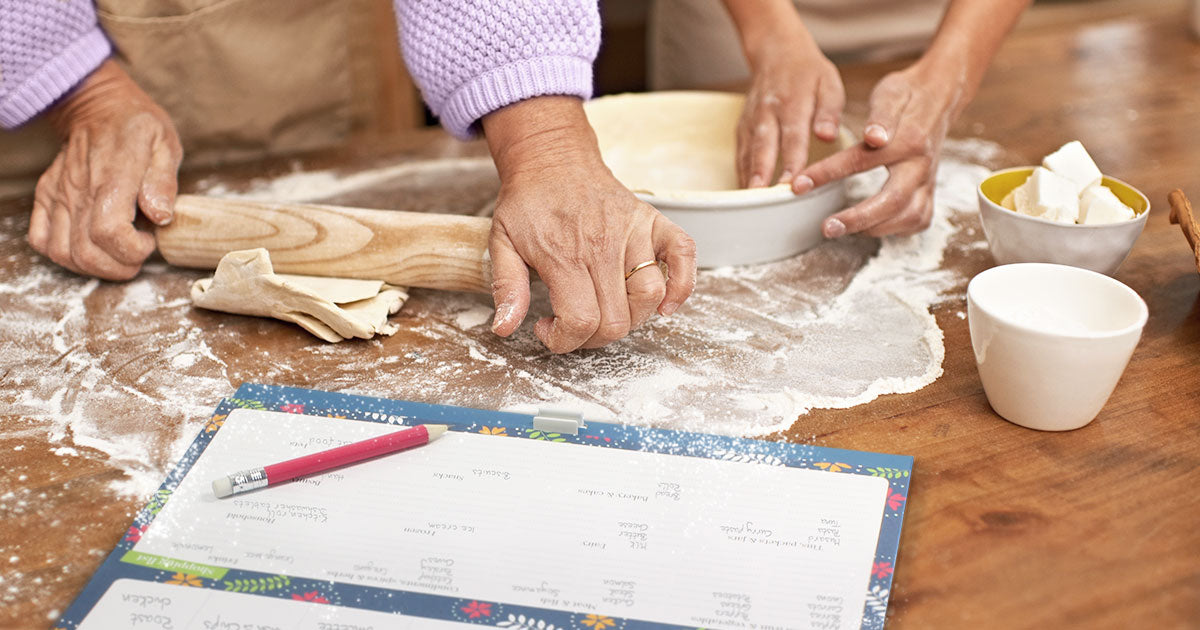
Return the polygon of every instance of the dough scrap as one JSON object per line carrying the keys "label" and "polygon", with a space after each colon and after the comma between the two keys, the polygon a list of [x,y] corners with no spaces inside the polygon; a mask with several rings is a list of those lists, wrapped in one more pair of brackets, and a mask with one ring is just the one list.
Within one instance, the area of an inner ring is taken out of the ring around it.
{"label": "dough scrap", "polygon": [[267,250],[260,248],[230,252],[221,259],[213,277],[198,280],[192,285],[191,294],[195,306],[231,313],[274,318],[295,323],[326,342],[337,342],[351,338],[370,338],[377,334],[391,335],[398,331],[399,326],[388,322],[388,316],[398,311],[408,297],[406,289],[378,281],[275,274]]}

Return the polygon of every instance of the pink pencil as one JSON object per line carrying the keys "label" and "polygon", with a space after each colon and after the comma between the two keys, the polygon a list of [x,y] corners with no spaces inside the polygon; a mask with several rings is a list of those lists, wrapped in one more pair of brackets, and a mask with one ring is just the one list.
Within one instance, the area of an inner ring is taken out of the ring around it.
{"label": "pink pencil", "polygon": [[263,467],[244,470],[212,481],[212,489],[218,499],[260,488],[279,484],[290,480],[428,443],[443,435],[448,427],[442,424],[422,424],[384,435],[299,457]]}

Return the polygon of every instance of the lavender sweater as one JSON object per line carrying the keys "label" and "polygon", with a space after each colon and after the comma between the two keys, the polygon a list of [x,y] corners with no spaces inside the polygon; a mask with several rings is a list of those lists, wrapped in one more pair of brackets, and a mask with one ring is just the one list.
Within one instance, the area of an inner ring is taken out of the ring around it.
{"label": "lavender sweater", "polygon": [[[405,60],[427,103],[452,135],[469,138],[479,118],[506,105],[539,95],[562,94],[588,98],[591,94],[592,64],[601,39],[597,0],[394,0]],[[0,125],[12,129],[39,114],[96,68],[112,51],[99,26],[91,0],[0,0]]]}

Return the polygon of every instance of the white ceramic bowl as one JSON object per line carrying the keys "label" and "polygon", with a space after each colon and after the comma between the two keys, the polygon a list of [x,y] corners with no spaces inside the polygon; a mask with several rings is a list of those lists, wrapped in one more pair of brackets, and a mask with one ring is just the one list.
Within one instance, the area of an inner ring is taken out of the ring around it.
{"label": "white ceramic bowl", "polygon": [[1134,219],[1117,223],[1090,225],[1069,224],[1021,214],[1002,207],[999,202],[1012,190],[1024,183],[1035,167],[1018,167],[995,172],[982,182],[977,191],[983,229],[993,256],[998,264],[1041,262],[1075,266],[1110,275],[1114,273],[1127,256],[1143,229],[1149,213],[1150,203],[1144,194],[1122,181],[1105,176],[1103,183],[1138,214]]}
{"label": "white ceramic bowl", "polygon": [[1131,288],[1105,275],[1075,267],[1051,264],[1028,263],[998,266],[980,273],[969,282],[967,293],[969,331],[978,369],[989,404],[999,415],[1016,424],[1034,429],[1055,431],[1077,429],[1095,418],[1113,391],[1139,339],[1149,312],[1143,300]]}
{"label": "white ceramic bowl", "polygon": [[[739,189],[735,165],[737,124],[745,97],[736,93],[685,91],[613,95],[596,99],[586,104],[588,119],[595,130],[605,162],[621,182],[689,233],[697,245],[699,267],[713,267],[760,263],[794,256],[822,242],[821,222],[844,207],[844,184],[837,181],[797,197],[786,184],[754,189]],[[854,139],[844,128],[837,142],[825,143],[814,138],[810,143],[810,164],[854,143]]]}

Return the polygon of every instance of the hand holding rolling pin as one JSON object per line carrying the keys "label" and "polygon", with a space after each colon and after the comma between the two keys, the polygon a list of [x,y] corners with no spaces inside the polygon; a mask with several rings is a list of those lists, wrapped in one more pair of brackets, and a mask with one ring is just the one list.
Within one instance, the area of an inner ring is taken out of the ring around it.
{"label": "hand holding rolling pin", "polygon": [[156,245],[152,234],[136,229],[134,222],[139,212],[159,226],[171,221],[177,188],[176,175],[182,156],[181,142],[169,117],[114,61],[104,61],[78,88],[50,110],[50,118],[65,141],[58,155],[38,181],[27,240],[34,249],[72,271],[111,280],[126,280],[135,276]]}
{"label": "hand holding rolling pin", "polygon": [[[395,4],[405,60],[427,103],[451,134],[466,140],[483,128],[501,174],[502,190],[489,243],[495,274],[496,319],[492,330],[510,335],[524,318],[529,302],[529,267],[537,271],[549,288],[554,316],[539,321],[534,331],[553,352],[598,347],[621,337],[656,313],[670,314],[689,296],[694,282],[694,245],[682,231],[619,184],[603,164],[580,102],[592,94],[592,66],[600,41],[600,15],[596,0],[545,3],[412,0]],[[182,155],[180,139],[167,114],[108,57],[112,50],[90,0],[65,0],[59,3],[18,0],[0,6],[0,37],[30,62],[0,83],[0,125],[16,126],[49,109],[67,143],[39,183],[28,238],[35,249],[75,272],[115,280],[132,279],[156,245],[153,237],[134,226],[139,211],[160,226],[171,221],[176,198],[176,174]],[[447,283],[471,285],[486,264],[463,263]],[[401,259],[394,266],[426,278],[440,271]],[[440,260],[451,259],[479,243],[450,241]],[[300,107],[291,113],[297,122],[314,113],[288,101],[275,103],[276,108]],[[669,265],[669,281],[656,270],[659,262]],[[455,232],[447,228],[425,243]],[[395,242],[422,241],[408,234]],[[32,19],[41,29],[21,28]]]}

